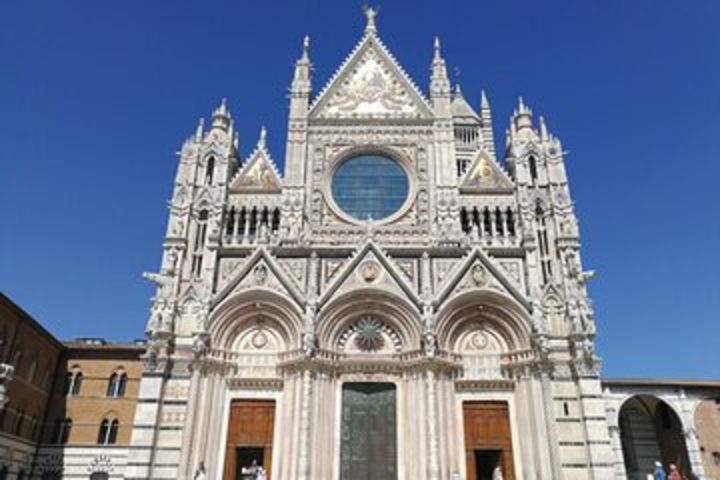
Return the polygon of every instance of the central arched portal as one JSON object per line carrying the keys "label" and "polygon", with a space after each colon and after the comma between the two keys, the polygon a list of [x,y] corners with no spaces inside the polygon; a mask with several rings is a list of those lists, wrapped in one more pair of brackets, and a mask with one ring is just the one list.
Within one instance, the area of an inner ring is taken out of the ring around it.
{"label": "central arched portal", "polygon": [[340,470],[342,480],[397,480],[396,386],[392,383],[344,383],[342,390],[341,446]]}

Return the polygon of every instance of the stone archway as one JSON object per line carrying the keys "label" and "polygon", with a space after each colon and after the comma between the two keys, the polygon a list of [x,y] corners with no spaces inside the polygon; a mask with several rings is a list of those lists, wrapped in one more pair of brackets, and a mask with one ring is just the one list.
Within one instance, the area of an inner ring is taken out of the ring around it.
{"label": "stone archway", "polygon": [[688,475],[690,470],[690,463],[681,420],[679,416],[668,403],[652,395],[641,394],[633,396],[625,401],[620,409],[619,416],[619,423],[623,455],[628,480],[645,480],[648,474],[653,472],[655,461],[661,461],[667,472],[671,463],[677,465],[683,474]]}

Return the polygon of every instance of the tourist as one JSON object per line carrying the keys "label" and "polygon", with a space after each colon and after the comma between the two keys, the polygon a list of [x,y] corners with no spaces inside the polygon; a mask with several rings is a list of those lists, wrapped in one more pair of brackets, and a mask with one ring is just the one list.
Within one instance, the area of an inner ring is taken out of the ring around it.
{"label": "tourist", "polygon": [[666,480],[666,474],[664,470],[661,462],[657,461],[655,463],[655,469],[653,473],[653,479],[656,480]]}
{"label": "tourist", "polygon": [[677,466],[673,464],[670,464],[670,471],[669,480],[685,480],[679,471]]}

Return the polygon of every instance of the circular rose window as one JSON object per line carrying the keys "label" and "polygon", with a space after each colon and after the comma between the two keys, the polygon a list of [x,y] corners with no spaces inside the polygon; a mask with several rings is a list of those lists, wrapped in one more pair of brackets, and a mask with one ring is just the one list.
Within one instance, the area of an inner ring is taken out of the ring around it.
{"label": "circular rose window", "polygon": [[395,214],[403,205],[407,198],[409,190],[409,181],[406,171],[395,160],[379,155],[369,154],[352,157],[343,161],[333,174],[331,188],[333,198],[340,209],[346,214],[358,220],[368,221],[373,220],[380,220]]}

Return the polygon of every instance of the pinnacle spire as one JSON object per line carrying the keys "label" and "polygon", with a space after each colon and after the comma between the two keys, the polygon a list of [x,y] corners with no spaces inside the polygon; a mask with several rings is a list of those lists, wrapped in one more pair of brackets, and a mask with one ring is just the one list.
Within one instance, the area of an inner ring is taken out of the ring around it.
{"label": "pinnacle spire", "polygon": [[463,95],[460,83],[458,81],[455,86],[455,96],[458,97],[464,98]]}
{"label": "pinnacle spire", "polygon": [[434,53],[433,62],[442,60],[441,51],[441,47],[440,40],[438,36],[435,36],[434,41]]}
{"label": "pinnacle spire", "polygon": [[222,98],[221,103],[215,110],[213,113],[213,116],[219,116],[230,117],[229,112],[227,106],[227,100],[226,98]]}
{"label": "pinnacle spire", "polygon": [[308,35],[305,35],[303,39],[303,50],[301,60],[305,61],[309,60],[309,55],[310,39]]}
{"label": "pinnacle spire", "polygon": [[266,141],[267,131],[265,127],[266,126],[262,126],[260,132],[259,138],[257,144],[258,148],[265,148],[266,146]]}
{"label": "pinnacle spire", "polygon": [[481,109],[484,110],[489,110],[490,108],[489,102],[488,100],[484,89],[482,89],[481,92]]}

